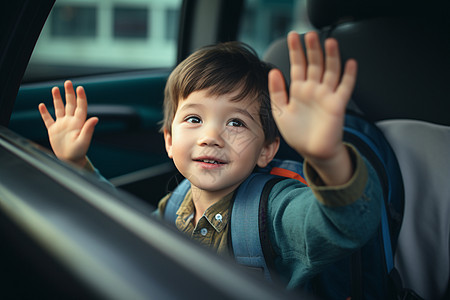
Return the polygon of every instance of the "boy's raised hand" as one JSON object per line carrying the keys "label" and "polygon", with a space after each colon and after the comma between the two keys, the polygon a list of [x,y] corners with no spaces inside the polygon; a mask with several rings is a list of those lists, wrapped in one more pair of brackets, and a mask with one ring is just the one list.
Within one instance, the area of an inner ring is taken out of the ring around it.
{"label": "boy's raised hand", "polygon": [[72,162],[82,167],[87,163],[86,155],[91,141],[95,126],[98,122],[98,118],[94,117],[87,120],[87,101],[85,91],[80,85],[75,92],[71,81],[66,81],[64,84],[66,101],[65,107],[58,87],[52,88],[52,93],[56,119],[54,120],[43,103],[39,104],[39,111],[47,129],[51,146],[56,156],[60,159]]}
{"label": "boy's raised hand", "polygon": [[343,184],[351,177],[353,170],[349,155],[342,141],[345,110],[355,84],[357,68],[356,61],[349,59],[346,63],[343,75],[341,76],[340,56],[337,41],[333,39],[327,39],[325,43],[325,60],[324,58],[317,33],[311,32],[305,35],[307,58],[304,53],[297,33],[291,32],[288,36],[288,44],[291,68],[291,81],[289,98],[286,90],[283,77],[279,70],[272,70],[269,74],[269,90],[274,110],[274,117],[280,131],[287,143],[308,160],[320,175],[325,184]]}

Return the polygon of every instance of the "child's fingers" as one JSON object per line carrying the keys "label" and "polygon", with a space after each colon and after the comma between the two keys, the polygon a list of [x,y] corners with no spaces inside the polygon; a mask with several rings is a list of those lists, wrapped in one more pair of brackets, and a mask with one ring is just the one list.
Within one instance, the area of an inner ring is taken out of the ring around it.
{"label": "child's fingers", "polygon": [[86,94],[83,87],[82,86],[78,86],[76,90],[77,100],[76,99],[77,103],[75,113],[76,116],[83,119],[86,119],[87,115],[87,99]]}
{"label": "child's fingers", "polygon": [[45,105],[46,104],[40,103],[38,107],[38,109],[42,118],[47,129],[55,123],[53,122],[55,122],[50,114],[47,109]]}
{"label": "child's fingers", "polygon": [[290,71],[291,81],[295,81],[299,80],[301,81],[305,80],[306,74],[306,61],[302,46],[301,47],[300,39],[298,33],[294,32],[289,32],[287,39],[289,51],[290,65]]}
{"label": "child's fingers", "polygon": [[52,94],[56,118],[64,117],[65,113],[64,104],[63,104],[59,88],[57,87],[53,87],[52,90]]}
{"label": "child's fingers", "polygon": [[340,57],[337,40],[333,39],[327,39],[325,42],[325,50],[326,54],[325,61],[325,70],[323,79],[323,83],[328,86],[334,91],[336,87],[339,82],[341,65],[340,62]]}
{"label": "child's fingers", "polygon": [[346,104],[349,100],[354,89],[355,83],[356,83],[357,69],[357,63],[354,59],[350,59],[346,62],[344,72],[340,83],[337,88],[336,92],[339,96],[340,100],[341,98]]}
{"label": "child's fingers", "polygon": [[307,55],[307,61],[308,65],[306,75],[308,80],[319,82],[321,81],[323,74],[323,65],[324,67],[323,59],[323,55],[321,47],[319,42],[319,38],[316,32],[310,32],[305,35],[305,40]]}
{"label": "child's fingers", "polygon": [[70,80],[66,80],[64,84],[65,91],[66,105],[65,111],[66,115],[73,116],[75,112],[76,106],[76,97],[72,82]]}
{"label": "child's fingers", "polygon": [[283,76],[280,70],[274,69],[269,72],[269,79],[268,77],[269,85],[268,83],[270,97],[272,104],[272,111],[275,119],[279,113],[274,113],[288,104],[288,97]]}

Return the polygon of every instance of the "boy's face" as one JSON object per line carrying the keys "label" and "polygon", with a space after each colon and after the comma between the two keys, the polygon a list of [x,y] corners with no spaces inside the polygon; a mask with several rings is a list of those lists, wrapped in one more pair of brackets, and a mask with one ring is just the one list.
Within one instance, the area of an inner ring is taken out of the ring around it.
{"label": "boy's face", "polygon": [[208,96],[206,89],[194,92],[180,102],[172,124],[172,132],[165,132],[166,149],[170,158],[172,158],[178,170],[197,188],[211,192],[220,192],[225,195],[239,186],[249,175],[256,165],[263,167],[267,165],[275,154],[278,148],[278,143],[273,143],[269,145],[265,145],[264,133],[261,125],[259,113],[259,102],[250,100],[230,101],[235,94],[230,94],[219,96]]}

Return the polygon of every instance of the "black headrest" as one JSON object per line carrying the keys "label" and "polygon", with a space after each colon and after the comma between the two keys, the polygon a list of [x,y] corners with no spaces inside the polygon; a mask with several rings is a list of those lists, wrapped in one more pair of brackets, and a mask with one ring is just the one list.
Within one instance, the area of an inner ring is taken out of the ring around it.
{"label": "black headrest", "polygon": [[374,0],[370,1],[360,0],[307,0],[307,6],[308,16],[311,23],[313,25],[317,28],[321,28],[343,22],[344,21],[364,19],[379,16],[384,16],[392,14],[397,14],[399,10],[397,6],[393,4],[396,1],[378,1]]}
{"label": "black headrest", "polygon": [[332,26],[347,21],[355,21],[377,17],[402,16],[413,16],[417,17],[417,22],[425,23],[427,19],[448,19],[448,15],[446,7],[448,6],[448,0],[429,0],[425,1],[411,0],[307,0],[307,9],[309,19],[312,25],[319,29],[329,26]]}

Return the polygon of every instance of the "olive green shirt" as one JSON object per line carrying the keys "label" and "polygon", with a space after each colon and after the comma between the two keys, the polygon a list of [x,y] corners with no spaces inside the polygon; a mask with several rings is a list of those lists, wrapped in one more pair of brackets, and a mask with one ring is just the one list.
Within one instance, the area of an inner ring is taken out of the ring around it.
{"label": "olive green shirt", "polygon": [[[186,234],[196,241],[203,245],[215,250],[220,255],[228,256],[230,252],[228,248],[228,225],[230,218],[232,206],[232,199],[234,192],[231,193],[212,205],[205,211],[203,216],[201,217],[196,226],[194,226],[192,221],[195,210],[191,190],[189,190],[185,198],[177,212],[176,227],[182,232]],[[158,206],[159,211],[164,211],[168,199],[170,194],[161,200]]]}

